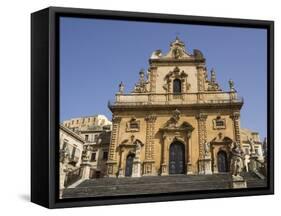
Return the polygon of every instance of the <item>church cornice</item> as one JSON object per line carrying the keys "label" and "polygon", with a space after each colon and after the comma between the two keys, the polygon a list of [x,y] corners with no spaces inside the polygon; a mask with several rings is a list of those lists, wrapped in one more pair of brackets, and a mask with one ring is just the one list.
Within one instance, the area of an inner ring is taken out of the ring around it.
{"label": "church cornice", "polygon": [[149,62],[151,67],[164,66],[171,66],[169,65],[178,66],[193,65],[200,66],[205,65],[205,59],[199,59],[191,58],[189,59],[150,59]]}
{"label": "church cornice", "polygon": [[243,102],[231,102],[227,103],[215,103],[217,104],[211,103],[207,103],[187,104],[145,104],[139,105],[141,104],[135,104],[131,103],[131,104],[126,103],[122,104],[110,104],[108,105],[109,109],[113,112],[127,110],[125,111],[134,110],[150,110],[148,111],[157,110],[172,110],[176,108],[188,109],[192,110],[197,109],[204,109],[208,110],[221,109],[227,109],[231,110],[235,109],[239,110],[243,107]]}

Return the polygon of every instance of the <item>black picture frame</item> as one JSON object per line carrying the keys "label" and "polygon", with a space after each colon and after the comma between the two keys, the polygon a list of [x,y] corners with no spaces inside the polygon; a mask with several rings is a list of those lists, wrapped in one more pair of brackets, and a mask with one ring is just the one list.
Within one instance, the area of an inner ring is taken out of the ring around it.
{"label": "black picture frame", "polygon": [[[81,206],[108,205],[116,204],[137,203],[183,200],[230,197],[274,194],[274,21],[221,18],[194,16],[132,12],[72,8],[50,7],[45,9],[32,13],[31,18],[31,201],[48,208],[76,207]],[[60,16],[95,18],[122,20],[128,20],[167,23],[195,24],[199,25],[222,26],[257,28],[267,29],[267,109],[268,165],[268,184],[266,188],[253,188],[229,190],[184,192],[150,195],[127,196],[117,197],[59,199],[58,198],[58,165],[59,149],[58,141],[59,119],[59,26],[58,20]]]}

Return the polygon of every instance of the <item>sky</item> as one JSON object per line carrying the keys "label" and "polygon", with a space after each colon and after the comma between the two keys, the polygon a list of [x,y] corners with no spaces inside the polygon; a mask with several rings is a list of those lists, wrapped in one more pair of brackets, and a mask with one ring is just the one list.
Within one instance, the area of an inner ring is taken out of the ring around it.
{"label": "sky", "polygon": [[75,117],[103,114],[111,120],[111,113],[107,106],[108,101],[114,99],[115,94],[118,90],[118,86],[121,81],[125,84],[125,91],[130,92],[138,79],[140,69],[148,69],[148,60],[152,52],[160,48],[164,54],[168,52],[170,43],[178,36],[184,43],[188,52],[193,54],[193,49],[200,49],[205,57],[208,71],[208,77],[210,77],[210,69],[215,68],[217,80],[223,90],[229,91],[228,79],[232,79],[239,96],[244,97],[244,104],[241,111],[241,127],[250,129],[259,132],[261,139],[267,135],[267,60],[266,29],[261,29],[230,27],[219,27],[199,25],[173,24],[129,21],[125,21],[63,17],[60,20],[60,121]]}

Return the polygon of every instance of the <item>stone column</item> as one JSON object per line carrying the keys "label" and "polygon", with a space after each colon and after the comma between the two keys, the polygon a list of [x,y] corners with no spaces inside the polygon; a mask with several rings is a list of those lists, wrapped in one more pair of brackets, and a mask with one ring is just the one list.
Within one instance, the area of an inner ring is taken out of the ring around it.
{"label": "stone column", "polygon": [[121,117],[117,116],[113,116],[112,122],[113,124],[112,128],[111,141],[109,149],[109,157],[107,163],[107,173],[108,177],[116,177],[117,169],[116,151],[118,139],[119,130],[121,119]]}
{"label": "stone column", "polygon": [[166,135],[163,136],[162,152],[162,157],[161,172],[161,176],[165,176],[168,175],[167,160],[167,152],[168,140]]}
{"label": "stone column", "polygon": [[124,174],[123,163],[122,165],[123,159],[123,154],[124,150],[122,149],[120,149],[119,161],[118,172],[118,177],[124,177],[125,176]]}
{"label": "stone column", "polygon": [[60,187],[59,185],[60,194],[59,192],[59,197],[62,198],[63,192],[63,191],[65,188],[64,184],[67,173],[67,167],[64,163],[60,162],[60,170],[59,177],[60,175],[59,180],[60,181],[59,183]]}
{"label": "stone column", "polygon": [[152,115],[149,115],[145,118],[146,122],[146,136],[145,151],[145,155],[144,166],[143,175],[147,176],[148,175],[153,175],[155,174],[154,165],[155,160],[154,159],[154,140],[155,126],[155,122],[157,118],[156,115]]}
{"label": "stone column", "polygon": [[202,103],[204,100],[205,83],[205,67],[202,65],[198,66],[197,67],[197,78],[198,94],[198,98],[197,98],[199,103]]}
{"label": "stone column", "polygon": [[149,68],[150,76],[149,74],[150,78],[150,92],[155,92],[156,90],[156,85],[157,71],[157,67],[152,66]]}
{"label": "stone column", "polygon": [[241,148],[240,137],[240,113],[238,112],[234,112],[230,117],[232,118],[233,122],[234,132],[234,136],[235,140]]}
{"label": "stone column", "polygon": [[168,101],[171,101],[173,98],[173,90],[172,81],[170,78],[167,80],[168,88],[168,92],[167,90],[168,97]]}
{"label": "stone column", "polygon": [[60,187],[58,188],[63,189],[65,188],[64,185],[65,180],[66,176],[66,172],[64,168],[64,164],[62,163],[60,163]]}
{"label": "stone column", "polygon": [[204,161],[205,157],[205,149],[204,144],[205,146],[205,142],[207,139],[207,135],[206,124],[207,114],[203,113],[199,113],[197,116],[198,126],[198,132],[199,150],[199,159],[198,164],[199,170],[199,174],[205,174],[205,166]]}
{"label": "stone column", "polygon": [[187,176],[189,174],[193,174],[192,168],[191,155],[192,150],[191,147],[191,132],[189,132],[191,131],[187,132],[186,139],[186,147],[187,147],[186,151],[187,157],[186,168],[186,172]]}

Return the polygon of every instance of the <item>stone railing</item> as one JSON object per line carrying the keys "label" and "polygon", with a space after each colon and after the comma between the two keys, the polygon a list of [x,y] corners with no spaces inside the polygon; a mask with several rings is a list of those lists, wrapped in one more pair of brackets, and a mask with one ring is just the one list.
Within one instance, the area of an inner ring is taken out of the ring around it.
{"label": "stone railing", "polygon": [[81,167],[80,167],[76,169],[68,172],[66,176],[65,183],[64,181],[64,186],[67,187],[72,184],[79,180],[79,178],[80,180],[82,176],[81,175],[81,171],[82,171]]}
{"label": "stone railing", "polygon": [[[200,103],[209,104],[237,103],[243,103],[243,98],[238,98],[236,93],[230,92],[223,92],[211,93],[205,92],[207,93],[190,93],[174,94],[170,93],[166,94],[152,93],[127,94],[116,94],[115,101],[109,101],[108,106],[128,105],[157,105],[180,104],[196,104]],[[200,99],[199,97],[200,94]]]}

